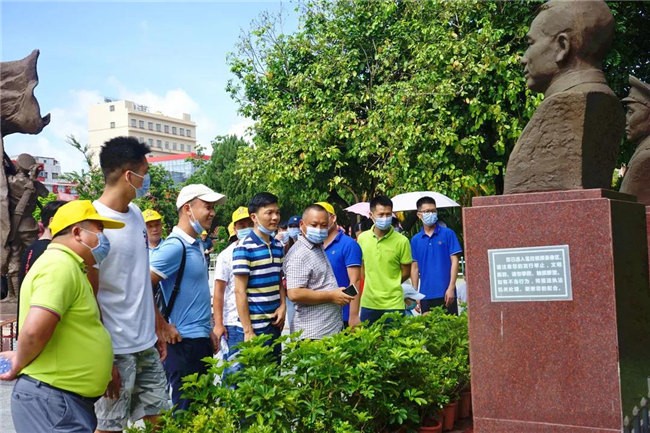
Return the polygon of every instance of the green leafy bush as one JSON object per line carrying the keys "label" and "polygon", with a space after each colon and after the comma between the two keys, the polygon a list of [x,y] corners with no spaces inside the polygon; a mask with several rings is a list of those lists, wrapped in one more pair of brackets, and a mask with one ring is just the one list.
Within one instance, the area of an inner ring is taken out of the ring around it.
{"label": "green leafy bush", "polygon": [[272,348],[261,344],[271,337],[261,336],[243,344],[238,360],[242,365],[242,371],[226,378],[228,387],[215,383],[215,378],[220,377],[226,365],[217,360],[205,359],[211,364],[208,375],[192,375],[185,378],[184,390],[194,401],[189,411],[162,417],[161,431],[168,433],[194,432],[302,432],[393,432],[403,427],[412,432],[427,418],[436,414],[444,404],[457,398],[459,391],[469,383],[469,360],[466,316],[449,316],[437,309],[425,316],[404,318],[396,314],[386,316],[375,325],[358,327],[353,333],[348,330],[322,340],[305,341],[296,339],[297,334],[280,338],[276,343],[283,346],[281,367],[275,364],[271,358]]}

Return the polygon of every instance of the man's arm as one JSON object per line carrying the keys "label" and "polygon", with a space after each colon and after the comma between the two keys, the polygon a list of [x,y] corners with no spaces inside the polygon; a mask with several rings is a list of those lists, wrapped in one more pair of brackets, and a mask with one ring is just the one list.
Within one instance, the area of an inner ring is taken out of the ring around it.
{"label": "man's arm", "polygon": [[59,315],[52,311],[36,306],[31,306],[29,311],[21,328],[16,352],[3,352],[2,355],[11,361],[11,369],[7,372],[0,375],[0,380],[11,380],[15,379],[22,369],[28,365],[39,355],[50,339],[60,319]]}
{"label": "man's arm", "polygon": [[292,288],[287,291],[289,298],[296,303],[308,305],[315,305],[327,303],[333,303],[339,305],[346,305],[354,298],[342,292],[346,288],[339,288],[335,290],[325,291],[316,291],[306,288]]}
{"label": "man's arm", "polygon": [[411,264],[410,277],[412,286],[417,290],[418,290],[419,280],[419,269],[418,262],[414,260]]}
{"label": "man's arm", "polygon": [[403,282],[407,280],[410,276],[411,275],[411,271],[412,263],[408,263],[406,264],[401,264],[401,282]]}
{"label": "man's arm", "polygon": [[451,260],[450,278],[450,282],[445,294],[444,298],[445,304],[448,308],[452,304],[455,298],[455,289],[456,283],[459,267],[459,254],[454,254],[450,256]]}
{"label": "man's arm", "polygon": [[349,266],[345,269],[347,269],[348,276],[350,283],[354,285],[359,292],[350,302],[350,306],[348,323],[350,327],[354,327],[360,323],[360,299],[361,295],[360,291],[361,283],[361,266]]}
{"label": "man's arm", "polygon": [[213,332],[220,341],[222,335],[228,336],[223,321],[223,311],[225,291],[227,284],[226,282],[218,279],[215,279],[214,293],[213,298],[213,311],[214,325]]}
{"label": "man's arm", "polygon": [[[156,333],[158,337],[160,347],[159,348],[159,352],[161,352],[161,360],[164,360],[166,356],[166,344],[175,344],[183,340],[174,324],[168,323],[164,318],[155,303],[155,298],[152,290],[152,301],[154,304]],[[153,271],[150,271],[150,276],[152,284],[152,287],[156,287],[161,281],[162,277]]]}
{"label": "man's arm", "polygon": [[89,281],[93,290],[95,297],[97,297],[97,295],[99,287],[99,270],[93,266],[89,266],[85,269],[87,270],[87,274],[86,274]]}
{"label": "man's arm", "polygon": [[234,274],[235,282],[235,289],[234,289],[238,314],[244,333],[245,342],[252,339],[255,335],[250,317],[249,306],[247,296],[248,274]]}

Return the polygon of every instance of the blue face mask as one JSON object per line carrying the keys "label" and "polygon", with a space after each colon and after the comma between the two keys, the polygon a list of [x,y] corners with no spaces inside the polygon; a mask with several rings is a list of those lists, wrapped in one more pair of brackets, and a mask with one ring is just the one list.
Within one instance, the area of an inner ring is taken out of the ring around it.
{"label": "blue face mask", "polygon": [[328,235],[328,229],[320,229],[313,227],[307,226],[305,237],[311,242],[315,244],[320,244],[324,242]]}
{"label": "blue face mask", "polygon": [[95,232],[82,228],[81,229],[85,231],[93,234],[97,236],[98,240],[98,244],[93,248],[82,242],[81,243],[88,248],[89,248],[97,264],[100,265],[102,261],[106,258],[109,253],[110,249],[110,243],[107,237],[101,232]]}
{"label": "blue face mask", "polygon": [[131,186],[135,189],[136,193],[136,198],[143,197],[147,194],[150,186],[150,177],[148,173],[143,176],[140,175],[132,171],[129,171],[133,174],[143,179],[142,186],[139,188],[137,188],[131,184]]}
{"label": "blue face mask", "polygon": [[408,299],[406,305],[405,304],[405,309],[408,311],[410,311],[416,308],[417,306],[417,302],[411,299]]}
{"label": "blue face mask", "polygon": [[425,225],[429,226],[433,226],[438,220],[438,216],[437,212],[427,212],[422,214],[422,220]]}
{"label": "blue face mask", "polygon": [[388,216],[390,217],[375,218],[375,226],[380,230],[384,230],[388,229],[391,225],[392,221],[392,216]]}
{"label": "blue face mask", "polygon": [[275,233],[275,231],[270,230],[265,227],[260,223],[258,223],[258,228],[260,232],[268,236],[273,237]]}
{"label": "blue face mask", "polygon": [[195,217],[192,209],[190,205],[190,211],[191,215],[190,222],[192,228],[195,232],[197,236],[198,235],[203,232],[204,228],[202,226]]}
{"label": "blue face mask", "polygon": [[289,227],[288,230],[288,234],[291,239],[296,240],[299,235],[301,232],[299,228],[297,227]]}
{"label": "blue face mask", "polygon": [[243,240],[244,239],[251,233],[253,229],[251,228],[245,228],[241,229],[238,229],[237,232],[237,237],[239,240]]}

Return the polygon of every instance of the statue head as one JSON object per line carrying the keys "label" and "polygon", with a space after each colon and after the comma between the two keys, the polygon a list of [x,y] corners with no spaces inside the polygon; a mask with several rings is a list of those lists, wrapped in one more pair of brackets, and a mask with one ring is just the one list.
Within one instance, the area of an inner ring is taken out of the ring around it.
{"label": "statue head", "polygon": [[532,90],[543,94],[555,78],[565,72],[590,68],[600,68],[612,42],[615,24],[612,12],[603,0],[578,1],[564,0],[551,0],[540,7],[527,35],[529,46],[521,60],[527,81],[527,86]]}
{"label": "statue head", "polygon": [[38,83],[38,79],[36,67],[39,51],[35,49],[30,55],[23,59],[18,61],[2,62],[0,70],[0,90],[2,94],[0,101],[0,114],[2,137],[13,133],[20,133],[37,134],[50,122],[50,114],[41,118],[39,105],[34,95],[34,89]]}
{"label": "statue head", "polygon": [[34,169],[39,165],[36,161],[34,157],[26,153],[22,153],[17,157],[16,161],[16,165],[19,170],[24,172],[28,172]]}
{"label": "statue head", "polygon": [[629,82],[631,86],[628,96],[622,100],[627,105],[626,116],[626,133],[628,140],[634,143],[638,143],[650,135],[650,85],[649,85],[630,75]]}

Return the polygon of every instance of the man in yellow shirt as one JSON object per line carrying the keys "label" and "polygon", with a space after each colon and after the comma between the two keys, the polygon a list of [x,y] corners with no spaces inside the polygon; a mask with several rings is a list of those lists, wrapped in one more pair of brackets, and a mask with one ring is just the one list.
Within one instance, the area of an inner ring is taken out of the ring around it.
{"label": "man in yellow shirt", "polygon": [[86,267],[100,263],[108,253],[110,245],[103,233],[104,229],[124,227],[123,223],[100,216],[89,201],[76,200],[61,206],[52,219],[50,226],[53,238],[47,249],[34,264],[21,286],[20,311],[19,321],[21,330],[16,351],[0,353],[11,365],[10,370],[0,375],[0,381],[17,379],[12,395],[12,419],[17,433],[50,432],[93,432],[96,426],[94,403],[105,391],[111,376],[113,357],[110,337],[100,320],[99,311],[92,288],[86,276]]}

